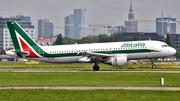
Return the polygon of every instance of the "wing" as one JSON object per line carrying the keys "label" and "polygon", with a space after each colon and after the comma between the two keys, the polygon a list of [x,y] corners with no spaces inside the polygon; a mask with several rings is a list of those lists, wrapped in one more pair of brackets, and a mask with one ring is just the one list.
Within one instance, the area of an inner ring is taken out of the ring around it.
{"label": "wing", "polygon": [[82,57],[86,57],[92,61],[97,60],[104,62],[108,60],[109,58],[115,56],[113,55],[105,54],[99,53],[85,52],[83,52],[82,55]]}

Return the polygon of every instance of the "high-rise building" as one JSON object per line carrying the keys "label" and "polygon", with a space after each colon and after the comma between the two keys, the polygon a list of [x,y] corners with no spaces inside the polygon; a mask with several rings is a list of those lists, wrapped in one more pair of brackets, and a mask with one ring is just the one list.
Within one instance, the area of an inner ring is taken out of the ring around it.
{"label": "high-rise building", "polygon": [[122,32],[125,33],[126,31],[126,27],[125,26],[121,26],[121,28],[111,28],[110,31],[110,35],[112,35],[114,33],[118,33]]}
{"label": "high-rise building", "polygon": [[86,8],[84,9],[74,9],[74,23],[75,27],[74,25],[74,31],[75,39],[81,39],[84,35],[84,26],[83,28],[84,24],[85,14]]}
{"label": "high-rise building", "polygon": [[[32,39],[35,39],[35,32],[34,25],[32,25],[32,23],[30,21],[30,16],[26,16],[20,15],[22,16],[11,17],[7,18],[9,17],[6,18],[0,17],[0,49],[3,49],[14,48],[14,47],[10,34],[8,27],[6,23],[6,21],[16,21],[25,31]],[[22,18],[29,18],[29,20],[22,20]]]}
{"label": "high-rise building", "polygon": [[21,22],[22,21],[30,22],[31,21],[31,17],[29,16],[25,16],[20,14],[15,16],[18,18],[21,18]]}
{"label": "high-rise building", "polygon": [[85,14],[86,8],[84,9],[74,9],[74,14],[72,15],[68,15],[70,16],[65,17],[65,37],[67,37],[75,39],[82,39],[80,38],[84,37],[84,26],[83,28],[84,24]]}
{"label": "high-rise building", "polygon": [[65,18],[65,37],[71,38],[74,39],[75,38],[74,33],[74,15],[70,15],[66,17]]}
{"label": "high-rise building", "polygon": [[168,21],[176,21],[176,18],[174,17],[169,16],[169,17],[156,18],[156,32],[160,35],[164,35],[168,33],[172,34],[176,34],[176,23],[168,23]]}
{"label": "high-rise building", "polygon": [[52,36],[53,36],[54,31],[53,28],[54,28],[53,23],[46,19],[42,20],[40,20],[42,19],[38,20],[38,37],[41,36],[49,38]]}
{"label": "high-rise building", "polygon": [[125,31],[130,32],[138,32],[138,21],[135,21],[134,19],[134,15],[132,7],[132,0],[130,2],[130,8],[128,16],[128,20],[126,22],[125,20],[125,25],[127,30]]}

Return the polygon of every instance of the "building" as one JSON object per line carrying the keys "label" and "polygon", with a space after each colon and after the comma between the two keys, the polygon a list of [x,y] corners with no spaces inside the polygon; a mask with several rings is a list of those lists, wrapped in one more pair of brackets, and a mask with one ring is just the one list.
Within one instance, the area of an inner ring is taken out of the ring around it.
{"label": "building", "polygon": [[20,14],[15,16],[18,18],[21,18],[21,22],[22,21],[30,22],[31,21],[31,17],[29,16],[25,16]]}
{"label": "building", "polygon": [[38,37],[41,36],[49,38],[52,36],[53,36],[54,31],[53,28],[54,28],[53,23],[46,19],[42,20],[41,18],[39,21],[38,19]]}
{"label": "building", "polygon": [[50,46],[52,44],[50,40],[51,39],[45,38],[47,37],[40,36],[38,39],[37,43],[40,45],[45,46]]}
{"label": "building", "polygon": [[171,45],[178,49],[180,53],[180,34],[168,34],[170,35]]}
{"label": "building", "polygon": [[56,40],[58,36],[58,35],[54,36],[53,36],[49,39],[51,40],[51,44],[55,44],[54,43]]}
{"label": "building", "polygon": [[[14,48],[14,46],[10,35],[9,30],[7,26],[6,21],[16,21],[25,31],[32,39],[35,39],[35,32],[34,25],[32,25],[31,21],[30,23],[31,18],[29,16],[25,16],[21,15],[19,16],[6,18],[0,17],[0,49],[5,49],[5,50],[9,48]],[[27,19],[23,19],[23,18],[28,18],[28,21]],[[22,22],[22,18],[23,20]]]}
{"label": "building", "polygon": [[128,20],[126,21],[125,22],[125,26],[127,30],[125,31],[128,32],[138,32],[138,21],[134,20],[134,15],[132,7],[132,0],[131,0],[130,4],[130,8],[128,16]]}
{"label": "building", "polygon": [[36,43],[38,43],[40,45],[44,46],[48,46],[53,45],[56,40],[58,36],[58,35],[54,36],[51,36],[51,38],[47,38],[42,36],[38,37]]}
{"label": "building", "polygon": [[86,8],[84,9],[74,9],[74,26],[75,24],[74,29],[74,33],[75,37],[73,38],[78,39],[79,39],[83,38],[84,34],[84,26],[83,28],[84,24],[85,14]]}
{"label": "building", "polygon": [[146,33],[138,32],[136,33],[122,33],[122,35],[118,35],[117,38],[117,40],[118,42],[123,41],[124,38],[127,37],[137,37],[141,40],[150,40],[148,39],[155,40],[161,40],[158,34],[156,33]]}
{"label": "building", "polygon": [[66,16],[65,19],[65,37],[76,39],[80,39],[84,37],[84,26],[83,28],[84,24],[85,14],[86,8],[84,9],[74,9],[74,14],[72,15]]}
{"label": "building", "polygon": [[112,35],[114,33],[118,33],[122,32],[125,33],[126,31],[126,27],[125,26],[121,26],[121,28],[111,28],[110,31],[110,35]]}
{"label": "building", "polygon": [[65,37],[71,38],[74,39],[75,38],[74,31],[74,15],[70,15],[66,17],[65,18]]}
{"label": "building", "polygon": [[167,23],[167,21],[176,21],[176,18],[174,17],[169,16],[169,17],[156,18],[156,31],[158,34],[159,35],[164,35],[168,33],[169,32],[171,34],[176,34],[176,23]]}

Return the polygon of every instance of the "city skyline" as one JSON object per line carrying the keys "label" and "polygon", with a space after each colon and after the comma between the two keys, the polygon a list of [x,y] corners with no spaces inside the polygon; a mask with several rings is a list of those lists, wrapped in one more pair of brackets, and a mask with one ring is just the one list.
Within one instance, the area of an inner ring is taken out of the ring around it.
{"label": "city skyline", "polygon": [[[68,15],[73,13],[72,9],[85,8],[86,8],[85,21],[85,25],[92,24],[109,24],[114,26],[121,25],[119,26],[124,25],[124,21],[129,19],[128,18],[130,0],[115,0],[111,1],[107,0],[100,1],[94,0],[85,0],[87,1],[80,0],[72,1],[74,0],[62,1],[41,0],[35,1],[37,0],[25,0],[27,1],[21,0],[12,1],[10,0],[2,0],[0,6],[0,12],[2,17],[8,17],[18,15],[19,13],[23,13],[23,15],[27,16],[31,16],[32,22],[34,26],[35,24],[36,33],[37,31],[37,23],[38,19],[48,19],[54,23],[54,26],[63,27],[64,25],[64,17]],[[168,17],[170,14],[172,17],[176,17],[177,21],[179,21],[180,19],[180,13],[178,13],[180,1],[178,0],[151,0],[147,1],[143,0],[132,0],[134,13],[135,15],[135,20],[154,20],[159,17],[161,17],[161,13],[163,9],[164,15],[164,17]],[[156,23],[150,22],[139,22],[138,25],[138,31],[143,32],[156,32]],[[55,35],[60,33],[64,35],[64,29],[54,29],[55,31]],[[100,30],[96,31],[96,34],[103,33],[107,33],[107,29],[101,28]],[[177,25],[177,34],[180,34],[180,25]],[[85,30],[85,33],[93,34],[93,31]]]}

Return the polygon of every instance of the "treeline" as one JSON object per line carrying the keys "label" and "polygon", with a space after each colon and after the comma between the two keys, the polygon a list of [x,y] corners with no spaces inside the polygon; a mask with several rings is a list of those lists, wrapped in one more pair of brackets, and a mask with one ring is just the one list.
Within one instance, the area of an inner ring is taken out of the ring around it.
{"label": "treeline", "polygon": [[[58,36],[55,42],[54,41],[54,45],[59,45],[68,44],[72,44],[79,43],[77,44],[90,43],[96,43],[111,42],[117,42],[117,35],[122,35],[122,33],[116,33],[112,34],[111,36],[109,36],[105,34],[99,34],[98,36],[94,36],[90,35],[86,37],[84,37],[81,39],[73,39],[65,37],[63,39],[61,34],[58,35]],[[125,37],[123,41],[136,41],[140,40],[139,37]]]}

